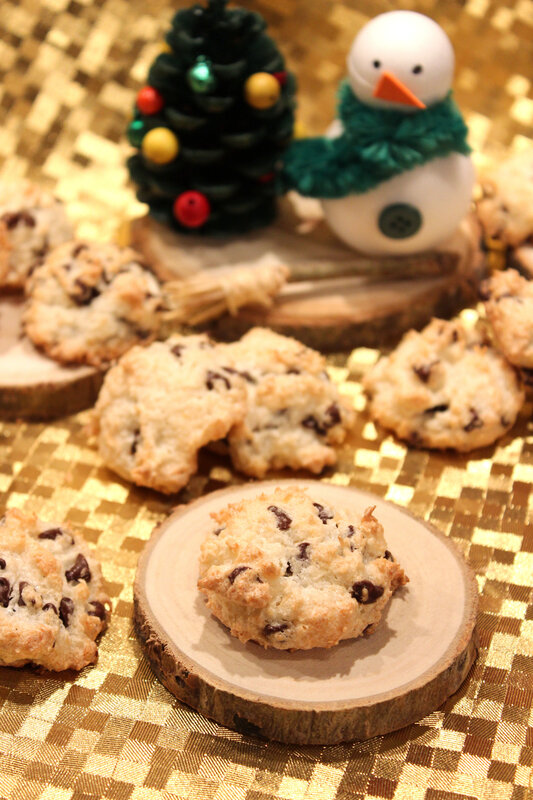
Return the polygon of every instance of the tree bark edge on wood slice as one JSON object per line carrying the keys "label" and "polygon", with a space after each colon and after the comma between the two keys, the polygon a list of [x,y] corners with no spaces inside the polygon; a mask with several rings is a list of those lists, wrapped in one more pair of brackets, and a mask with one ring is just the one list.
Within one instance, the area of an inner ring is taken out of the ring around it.
{"label": "tree bark edge on wood slice", "polygon": [[[225,498],[228,502],[237,501],[240,487],[231,487],[211,494],[177,510],[172,516],[156,528],[140,559],[134,586],[134,627],[142,648],[157,677],[174,696],[218,723],[246,735],[255,735],[292,744],[334,744],[344,741],[363,740],[399,729],[422,718],[443,704],[463,683],[476,657],[477,647],[474,628],[477,609],[477,586],[474,577],[454,545],[442,533],[402,509],[386,504],[425,529],[428,536],[435,537],[451,552],[458,563],[465,589],[465,612],[452,646],[432,669],[403,686],[401,691],[394,689],[352,702],[311,703],[293,702],[243,690],[208,670],[184,653],[166,632],[149,602],[145,581],[149,562],[169,527],[182,517],[205,502]],[[253,491],[260,492],[288,481],[255,483]],[[360,493],[368,503],[378,501],[378,510],[386,502],[367,493]],[[318,484],[317,481],[290,481],[299,485]],[[231,644],[225,646],[231,651],[232,636],[224,629],[223,633]],[[322,494],[327,484],[319,484]]]}
{"label": "tree bark edge on wood slice", "polygon": [[27,339],[22,336],[21,321],[24,299],[11,293],[0,297],[0,418],[7,420],[24,419],[34,421],[45,421],[76,413],[94,404],[103,380],[104,373],[91,367],[67,367],[53,361],[36,350]]}

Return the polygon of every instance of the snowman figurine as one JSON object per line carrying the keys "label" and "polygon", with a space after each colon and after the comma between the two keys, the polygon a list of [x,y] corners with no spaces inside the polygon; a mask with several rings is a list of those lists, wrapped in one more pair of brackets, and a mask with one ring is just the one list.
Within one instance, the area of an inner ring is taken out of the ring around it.
{"label": "snowman figurine", "polygon": [[321,198],[327,223],[340,239],[355,250],[376,255],[407,255],[431,249],[452,235],[469,208],[475,176],[466,137],[467,128],[451,97],[454,57],[453,49],[445,32],[430,18],[412,11],[394,11],[380,15],[365,25],[354,40],[347,60],[348,79],[340,89],[339,115],[326,136],[295,141],[284,158],[284,189],[296,189],[301,195]]}

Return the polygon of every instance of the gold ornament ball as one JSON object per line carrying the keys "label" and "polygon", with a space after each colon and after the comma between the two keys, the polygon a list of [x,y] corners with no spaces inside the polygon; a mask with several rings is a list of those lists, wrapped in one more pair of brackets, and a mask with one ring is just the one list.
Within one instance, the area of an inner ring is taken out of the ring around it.
{"label": "gold ornament ball", "polygon": [[179,143],[175,134],[167,128],[161,127],[151,129],[143,138],[142,143],[142,151],[144,156],[151,161],[157,164],[165,164],[170,162],[177,156],[179,149]]}
{"label": "gold ornament ball", "polygon": [[271,73],[259,72],[250,76],[246,81],[244,87],[245,97],[248,104],[254,108],[264,110],[271,108],[278,101],[281,91],[281,87],[279,82]]}

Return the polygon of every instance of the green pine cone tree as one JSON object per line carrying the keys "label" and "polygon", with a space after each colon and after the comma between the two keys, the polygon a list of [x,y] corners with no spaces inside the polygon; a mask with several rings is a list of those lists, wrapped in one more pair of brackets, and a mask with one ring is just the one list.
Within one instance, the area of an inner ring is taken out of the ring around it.
{"label": "green pine cone tree", "polygon": [[130,176],[137,186],[137,198],[149,205],[153,217],[181,232],[208,235],[240,234],[271,223],[275,216],[280,156],[292,139],[296,83],[293,75],[286,71],[283,58],[275,43],[265,32],[266,23],[259,14],[239,8],[226,9],[226,0],[207,0],[207,6],[195,5],[176,13],[166,39],[169,51],[159,55],[150,68],[147,85],[139,92],[133,118],[128,129],[128,139],[138,150],[128,161]]}

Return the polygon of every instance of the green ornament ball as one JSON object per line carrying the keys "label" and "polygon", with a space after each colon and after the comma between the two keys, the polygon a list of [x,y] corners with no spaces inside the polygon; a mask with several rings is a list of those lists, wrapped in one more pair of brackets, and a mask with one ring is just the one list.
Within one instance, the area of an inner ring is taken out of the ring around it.
{"label": "green ornament ball", "polygon": [[139,119],[134,119],[129,125],[127,131],[127,136],[130,144],[136,147],[140,147],[144,136],[146,132],[146,128],[144,122]]}
{"label": "green ornament ball", "polygon": [[214,75],[212,63],[206,58],[200,55],[192,67],[187,71],[187,81],[193,92],[201,94],[207,93],[214,89],[216,85],[216,79]]}

